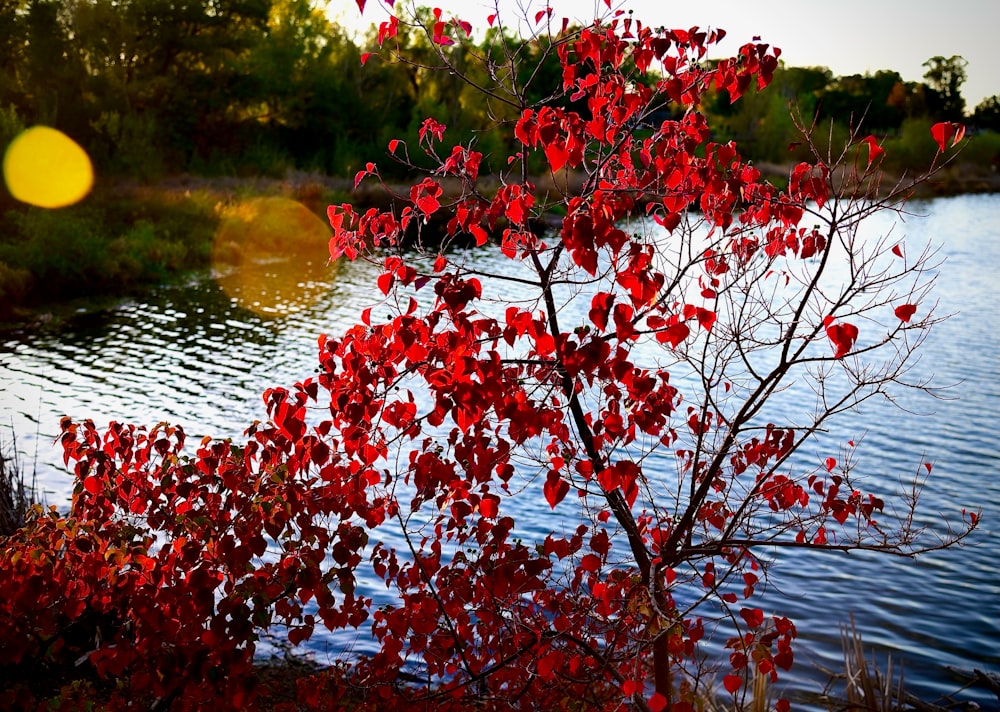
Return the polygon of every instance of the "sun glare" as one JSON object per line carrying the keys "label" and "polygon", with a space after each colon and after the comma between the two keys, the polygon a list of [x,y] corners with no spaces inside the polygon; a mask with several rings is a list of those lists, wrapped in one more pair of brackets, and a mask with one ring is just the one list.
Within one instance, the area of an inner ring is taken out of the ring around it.
{"label": "sun glare", "polygon": [[222,221],[213,245],[212,262],[217,281],[227,294],[243,307],[265,316],[281,316],[299,311],[307,307],[329,289],[329,280],[335,275],[335,268],[327,264],[330,229],[321,219],[302,204],[286,198],[267,197],[238,202],[224,209]]}
{"label": "sun glare", "polygon": [[6,184],[12,196],[22,202],[45,208],[60,208],[77,202],[87,195],[93,184],[94,176],[91,162],[86,152],[68,136],[58,130],[42,126],[36,126],[21,133],[9,144],[3,162],[3,173]]}

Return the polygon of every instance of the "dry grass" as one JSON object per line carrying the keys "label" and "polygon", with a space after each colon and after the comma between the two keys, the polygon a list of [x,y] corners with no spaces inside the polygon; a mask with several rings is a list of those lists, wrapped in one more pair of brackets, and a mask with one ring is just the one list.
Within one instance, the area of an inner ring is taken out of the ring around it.
{"label": "dry grass", "polygon": [[0,439],[0,537],[11,535],[24,526],[28,513],[32,506],[33,485],[27,486],[24,479],[24,475],[20,468],[16,450],[16,439],[12,439],[11,447],[7,453]]}
{"label": "dry grass", "polygon": [[870,658],[866,658],[861,634],[857,630],[852,616],[848,625],[840,626],[843,649],[843,672],[830,672],[831,678],[824,695],[828,709],[832,712],[949,712],[981,709],[977,703],[959,700],[959,695],[967,689],[981,687],[994,693],[1000,702],[1000,676],[979,670],[967,671],[949,668],[956,676],[968,678],[967,682],[950,695],[931,701],[921,699],[905,689],[903,665],[895,665],[891,656],[887,656],[884,672],[880,667],[872,650]]}
{"label": "dry grass", "polygon": [[906,699],[903,670],[901,665],[896,675],[891,656],[887,657],[886,672],[882,672],[873,656],[870,662],[865,658],[863,642],[851,615],[850,624],[840,628],[843,647],[846,708],[852,710],[867,710],[871,712],[892,712],[899,709],[902,701]]}

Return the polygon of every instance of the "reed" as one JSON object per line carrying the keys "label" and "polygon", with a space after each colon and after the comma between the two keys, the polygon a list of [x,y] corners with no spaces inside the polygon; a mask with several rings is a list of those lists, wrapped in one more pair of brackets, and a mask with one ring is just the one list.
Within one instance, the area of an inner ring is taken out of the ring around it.
{"label": "reed", "polygon": [[10,449],[5,449],[1,438],[0,441],[0,537],[10,536],[24,526],[33,503],[34,481],[31,486],[26,485],[23,472],[20,467],[16,447],[16,438],[12,438]]}

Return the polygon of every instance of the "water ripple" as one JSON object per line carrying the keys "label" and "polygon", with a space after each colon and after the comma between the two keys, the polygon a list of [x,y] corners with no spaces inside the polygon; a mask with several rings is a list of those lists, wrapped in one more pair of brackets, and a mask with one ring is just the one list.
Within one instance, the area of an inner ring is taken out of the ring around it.
{"label": "water ripple", "polygon": [[[836,432],[833,437],[865,436],[858,463],[871,484],[893,491],[920,472],[919,458],[934,463],[934,473],[923,492],[924,515],[919,523],[941,533],[941,512],[953,518],[961,507],[983,507],[987,522],[969,546],[912,560],[785,551],[771,572],[768,606],[795,619],[800,629],[799,657],[808,664],[798,666],[785,683],[798,694],[819,693],[826,679],[817,666],[837,669],[841,658],[837,625],[854,615],[867,644],[882,659],[905,660],[907,682],[921,695],[953,693],[961,684],[944,666],[1000,670],[1000,568],[996,563],[1000,514],[1000,390],[998,292],[995,268],[1000,262],[1000,196],[968,196],[917,205],[928,217],[907,222],[908,240],[943,239],[947,261],[941,269],[936,292],[941,312],[956,314],[932,333],[913,375],[946,386],[939,401],[901,399],[902,410],[887,404],[866,406],[860,424],[868,433]],[[237,437],[252,420],[265,418],[261,392],[272,385],[289,385],[315,373],[318,332],[337,332],[375,301],[369,265],[341,265],[334,280],[309,284],[310,291],[326,296],[286,317],[270,319],[240,308],[208,277],[182,287],[166,288],[108,311],[81,314],[59,326],[0,342],[0,388],[5,421],[12,421],[26,463],[38,462],[38,477],[52,504],[66,503],[72,483],[53,444],[62,414],[104,425],[113,418],[150,425],[163,420],[183,424],[189,436]],[[545,533],[561,525],[541,499],[527,497],[514,513],[525,535]],[[374,652],[372,641],[362,633],[346,632],[312,639],[313,651],[332,660],[346,650]],[[380,601],[386,590],[373,582],[361,581],[360,593]],[[997,702],[984,694],[974,699],[987,710]],[[718,639],[709,649],[722,653]]]}

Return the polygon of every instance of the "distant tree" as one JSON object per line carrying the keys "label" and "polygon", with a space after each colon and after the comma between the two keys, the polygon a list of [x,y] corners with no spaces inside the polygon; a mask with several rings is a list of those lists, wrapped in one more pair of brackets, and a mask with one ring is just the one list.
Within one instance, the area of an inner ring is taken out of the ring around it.
{"label": "distant tree", "polygon": [[883,133],[898,129],[905,115],[900,107],[892,103],[894,89],[901,84],[901,78],[897,71],[879,70],[875,74],[851,75],[836,78],[820,95],[820,116],[833,119],[845,125],[853,125],[867,131],[873,131]]}
{"label": "distant tree", "polygon": [[1000,95],[996,95],[986,98],[976,106],[975,110],[972,116],[972,123],[977,127],[981,129],[987,129],[1000,132]]}
{"label": "distant tree", "polygon": [[284,156],[295,165],[333,173],[357,170],[359,158],[351,162],[351,154],[359,152],[363,146],[373,147],[382,122],[392,123],[390,114],[380,112],[385,91],[376,85],[364,87],[361,80],[372,75],[362,71],[359,49],[343,28],[331,22],[323,9],[312,0],[275,0],[271,9],[265,37],[249,50],[247,64],[251,90],[244,110],[248,119],[242,129],[252,143]]}
{"label": "distant tree", "polygon": [[777,73],[774,80],[779,83],[783,93],[787,98],[796,100],[801,106],[801,101],[807,101],[827,88],[833,80],[833,75],[830,69],[824,66],[802,67],[787,67],[783,64]]}
{"label": "distant tree", "polygon": [[23,16],[22,57],[24,61],[23,102],[28,118],[33,122],[58,126],[79,136],[81,125],[86,127],[86,122],[81,120],[79,105],[84,86],[84,70],[74,38],[67,24],[67,9],[63,3],[50,0],[29,0]]}
{"label": "distant tree", "polygon": [[25,16],[26,0],[0,0],[0,107],[12,105],[21,101],[24,87],[25,51],[26,20]]}
{"label": "distant tree", "polygon": [[893,86],[887,99],[887,105],[902,115],[904,120],[910,118],[927,117],[929,113],[928,105],[930,90],[923,82],[908,82],[898,81]]}
{"label": "distant tree", "polygon": [[[27,54],[29,86],[38,92],[34,120],[51,123],[94,145],[113,159],[126,145],[153,140],[169,148],[182,163],[196,153],[235,150],[233,125],[240,120],[241,111],[232,109],[246,103],[250,86],[246,63],[247,50],[263,41],[271,0],[80,0],[69,2],[29,0]],[[142,136],[134,136],[138,125],[145,126]]]}
{"label": "distant tree", "polygon": [[965,111],[965,101],[961,94],[961,87],[967,78],[966,68],[969,64],[962,56],[954,55],[948,58],[941,56],[934,56],[921,65],[928,69],[923,76],[931,93],[930,107],[932,118],[944,121],[962,121]]}

